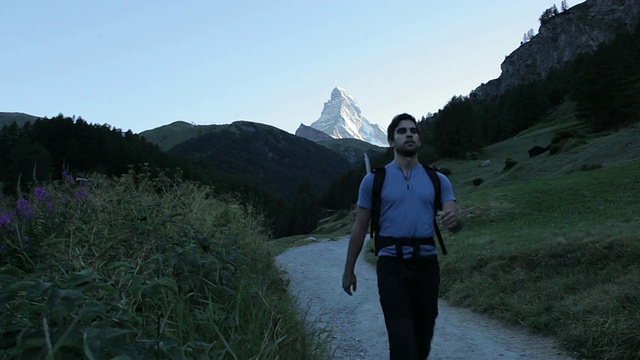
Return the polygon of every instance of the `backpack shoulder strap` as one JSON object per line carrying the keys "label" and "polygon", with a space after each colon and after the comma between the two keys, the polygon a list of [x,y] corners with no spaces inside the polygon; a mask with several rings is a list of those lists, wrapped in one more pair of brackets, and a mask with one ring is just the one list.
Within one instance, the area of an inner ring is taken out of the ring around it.
{"label": "backpack shoulder strap", "polygon": [[374,176],[372,192],[372,203],[370,228],[370,237],[373,238],[379,231],[379,225],[381,206],[381,194],[383,185],[386,175],[386,167],[380,167],[372,169]]}
{"label": "backpack shoulder strap", "polygon": [[441,182],[436,170],[432,167],[424,164],[422,164],[424,168],[432,182],[434,189],[434,215],[433,224],[440,247],[443,255],[447,255],[447,251],[436,218],[438,211],[442,210]]}
{"label": "backpack shoulder strap", "polygon": [[428,165],[422,164],[424,168],[432,182],[434,189],[434,195],[435,195],[434,199],[436,212],[442,210],[441,191],[441,182],[436,169]]}

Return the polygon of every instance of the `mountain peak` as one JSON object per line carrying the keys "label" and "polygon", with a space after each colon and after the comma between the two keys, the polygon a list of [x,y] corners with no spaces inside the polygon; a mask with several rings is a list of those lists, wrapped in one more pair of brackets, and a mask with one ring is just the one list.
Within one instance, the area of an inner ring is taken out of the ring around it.
{"label": "mountain peak", "polygon": [[331,98],[324,105],[320,118],[310,125],[311,128],[322,131],[334,138],[352,138],[361,140],[382,147],[388,146],[385,133],[380,126],[370,123],[366,118],[362,116],[361,110],[354,97],[349,94],[344,88],[338,86],[333,89],[331,93]]}
{"label": "mountain peak", "polygon": [[343,97],[349,96],[347,92],[344,88],[338,86],[334,88],[331,94],[331,98],[334,98],[342,96]]}

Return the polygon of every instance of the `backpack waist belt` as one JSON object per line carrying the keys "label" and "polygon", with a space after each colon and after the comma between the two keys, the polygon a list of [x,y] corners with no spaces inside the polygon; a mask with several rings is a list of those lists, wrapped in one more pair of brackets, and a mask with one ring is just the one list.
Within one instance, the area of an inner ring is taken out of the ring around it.
{"label": "backpack waist belt", "polygon": [[403,246],[409,246],[413,248],[413,257],[418,257],[420,253],[420,245],[430,245],[435,247],[435,242],[433,237],[421,238],[399,238],[379,236],[375,236],[375,254],[377,257],[381,249],[387,247],[391,246],[395,246],[396,254],[397,258],[404,259]]}

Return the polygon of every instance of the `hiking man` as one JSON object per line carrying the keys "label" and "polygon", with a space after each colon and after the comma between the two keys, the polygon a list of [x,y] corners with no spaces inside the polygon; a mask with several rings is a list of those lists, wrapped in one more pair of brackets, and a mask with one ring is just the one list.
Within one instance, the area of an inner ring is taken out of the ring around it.
{"label": "hiking man", "polygon": [[343,290],[350,295],[357,290],[357,280],[354,270],[357,259],[362,249],[370,220],[376,243],[378,292],[387,330],[391,360],[425,360],[429,355],[438,307],[440,273],[434,239],[436,206],[435,199],[441,199],[442,210],[438,217],[441,225],[454,233],[461,229],[452,186],[447,177],[430,169],[432,176],[438,176],[442,196],[435,196],[435,185],[425,167],[419,163],[417,153],[421,145],[421,141],[415,117],[404,113],[394,117],[388,128],[387,136],[389,145],[394,149],[394,160],[384,167],[384,181],[378,196],[378,206],[374,200],[374,173],[367,174],[360,184],[355,223],[351,231],[342,283]]}

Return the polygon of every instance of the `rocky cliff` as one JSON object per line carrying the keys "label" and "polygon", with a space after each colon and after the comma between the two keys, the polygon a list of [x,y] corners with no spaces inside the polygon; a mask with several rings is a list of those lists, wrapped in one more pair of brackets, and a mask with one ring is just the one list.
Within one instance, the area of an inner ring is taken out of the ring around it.
{"label": "rocky cliff", "polygon": [[633,31],[640,22],[640,0],[587,0],[587,1],[560,13],[542,24],[539,29],[539,33],[522,45],[507,57],[501,65],[501,73],[500,77],[480,86],[473,91],[472,95],[480,99],[487,99],[500,94],[514,86],[545,77],[553,67],[559,67],[572,60],[580,54],[593,51],[601,44],[611,40],[622,31]]}

